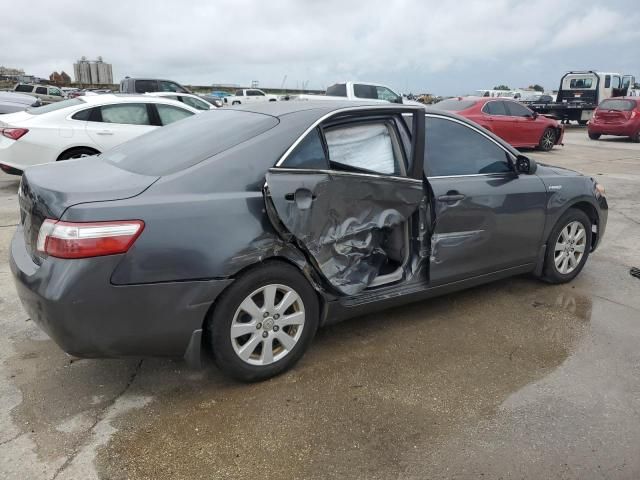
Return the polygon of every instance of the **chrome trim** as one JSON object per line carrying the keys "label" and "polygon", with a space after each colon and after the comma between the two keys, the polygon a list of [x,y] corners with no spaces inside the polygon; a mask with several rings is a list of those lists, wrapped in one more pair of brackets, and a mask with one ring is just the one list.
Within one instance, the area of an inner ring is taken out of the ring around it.
{"label": "chrome trim", "polygon": [[308,127],[303,133],[284,153],[276,163],[274,167],[279,167],[288,157],[291,153],[306,136],[311,131],[317,127],[320,123],[333,116],[338,114],[352,111],[381,110],[389,110],[406,109],[409,113],[422,107],[397,104],[386,103],[379,105],[370,105],[362,106],[346,107],[331,111],[317,120]]}
{"label": "chrome trim", "polygon": [[336,170],[322,169],[306,169],[300,168],[278,167],[271,167],[268,171],[308,174],[319,174],[338,175],[347,176],[364,177],[381,179],[394,181],[409,182],[418,184],[422,184],[422,180],[406,177],[391,175],[372,174],[366,173],[352,172]]}

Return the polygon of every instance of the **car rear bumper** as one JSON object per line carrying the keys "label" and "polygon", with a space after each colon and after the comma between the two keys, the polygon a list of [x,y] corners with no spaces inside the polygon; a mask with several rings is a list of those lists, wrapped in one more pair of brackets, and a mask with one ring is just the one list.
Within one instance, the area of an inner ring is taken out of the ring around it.
{"label": "car rear bumper", "polygon": [[640,125],[633,123],[616,124],[596,123],[590,123],[588,127],[588,132],[594,134],[608,135],[623,136],[632,136],[640,129]]}
{"label": "car rear bumper", "polygon": [[111,274],[121,259],[118,255],[76,260],[48,258],[39,266],[35,264],[26,249],[22,229],[18,227],[11,244],[10,264],[19,297],[28,315],[41,328],[67,353],[81,357],[139,357],[158,356],[183,357],[189,352],[191,338],[202,329],[206,314],[216,298],[232,280],[209,280],[130,285],[114,285],[110,283]]}

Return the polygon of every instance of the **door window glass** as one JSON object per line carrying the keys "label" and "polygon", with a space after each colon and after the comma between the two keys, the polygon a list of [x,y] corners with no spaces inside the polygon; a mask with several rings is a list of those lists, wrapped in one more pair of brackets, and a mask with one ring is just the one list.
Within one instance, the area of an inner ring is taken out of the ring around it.
{"label": "door window glass", "polygon": [[49,90],[49,94],[53,96],[62,96],[62,94],[60,90],[56,88],[50,88]]}
{"label": "door window glass", "polygon": [[186,93],[185,89],[181,87],[181,86],[174,82],[168,81],[159,81],[159,87],[160,91],[169,92],[171,92]]}
{"label": "door window glass", "polygon": [[140,93],[153,92],[158,91],[157,81],[153,80],[135,80],[135,89],[136,93]]}
{"label": "door window glass", "polygon": [[505,151],[493,142],[468,126],[444,118],[426,117],[426,139],[424,169],[428,176],[451,176],[510,172],[511,168]]}
{"label": "door window glass", "polygon": [[370,99],[377,99],[378,95],[376,87],[372,85],[360,84],[354,84],[354,93],[355,97],[359,98]]}
{"label": "door window glass", "polygon": [[490,101],[492,102],[487,102],[484,106],[482,111],[490,115],[495,115],[506,116],[507,113],[504,102],[500,101]]}
{"label": "door window glass", "polygon": [[347,97],[347,95],[346,84],[342,83],[343,84],[336,84],[331,86],[327,88],[326,93],[327,96],[334,96]]}
{"label": "door window glass", "polygon": [[615,89],[619,89],[620,87],[620,77],[618,76],[613,76],[612,79],[612,88]]}
{"label": "door window glass", "polygon": [[195,114],[194,113],[179,107],[175,107],[168,105],[161,104],[157,104],[156,106],[162,125],[166,125],[191,116]]}
{"label": "door window glass", "polygon": [[390,101],[388,102],[396,103],[399,101],[400,97],[388,88],[381,86],[376,86],[377,94],[377,98],[381,100]]}
{"label": "door window glass", "polygon": [[605,78],[605,88],[610,88],[611,82],[611,77],[610,75],[606,75]]}
{"label": "door window glass", "polygon": [[236,90],[235,95],[236,96],[243,96],[243,90]]}
{"label": "door window glass", "polygon": [[47,88],[45,87],[37,87],[35,93],[38,94],[47,95]]}
{"label": "door window glass", "polygon": [[101,110],[102,122],[107,123],[138,125],[150,125],[150,123],[146,104],[119,104],[115,105],[107,105],[99,107]]}
{"label": "door window glass", "polygon": [[532,116],[532,111],[526,107],[516,102],[508,101],[510,102],[504,102],[510,116],[524,117],[528,117]]}
{"label": "door window glass", "polygon": [[282,164],[283,167],[290,168],[315,169],[328,169],[328,163],[325,154],[320,135],[318,130],[315,129],[304,138]]}
{"label": "door window glass", "polygon": [[346,167],[347,170],[353,169],[361,171],[392,175],[399,175],[401,171],[398,157],[395,154],[390,127],[384,123],[373,123],[333,128],[325,131],[325,136],[328,148],[329,158],[332,168],[340,169]]}

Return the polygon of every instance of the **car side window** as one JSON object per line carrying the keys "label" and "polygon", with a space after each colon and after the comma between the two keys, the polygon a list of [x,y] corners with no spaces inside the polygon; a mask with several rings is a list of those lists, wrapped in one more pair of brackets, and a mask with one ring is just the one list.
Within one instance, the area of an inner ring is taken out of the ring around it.
{"label": "car side window", "polygon": [[353,89],[354,87],[354,93],[355,97],[359,98],[370,99],[378,99],[378,92],[375,86],[371,85],[361,84],[354,84]]}
{"label": "car side window", "polygon": [[17,92],[31,93],[32,92],[34,87],[31,85],[27,85],[21,84],[16,87],[15,90]]}
{"label": "car side window", "polygon": [[116,104],[114,105],[105,105],[100,107],[102,122],[107,123],[138,125],[150,125],[149,117],[146,104]]}
{"label": "car side window", "polygon": [[177,121],[194,115],[194,113],[189,111],[182,108],[161,104],[156,104],[156,106],[162,125],[167,125]]}
{"label": "car side window", "polygon": [[377,94],[377,99],[388,101],[393,103],[397,103],[400,97],[388,88],[381,86],[376,86]]}
{"label": "car side window", "polygon": [[185,90],[178,85],[177,83],[169,81],[159,81],[159,90],[165,92],[170,92],[185,93]]}
{"label": "car side window", "polygon": [[47,95],[47,88],[45,87],[37,87],[35,92],[36,94],[40,94]]}
{"label": "car side window", "polygon": [[426,121],[426,128],[424,170],[429,177],[503,173],[512,172],[511,165],[504,150],[491,140],[468,126],[449,119],[427,116]]}
{"label": "car side window", "polygon": [[243,90],[236,90],[235,92],[235,96],[243,96]]}
{"label": "car side window", "polygon": [[93,108],[87,108],[76,113],[71,117],[72,119],[82,121],[87,121],[90,119]]}
{"label": "car side window", "polygon": [[508,115],[505,106],[504,102],[500,101],[490,101],[485,104],[482,111],[490,115],[495,115],[504,116]]}
{"label": "car side window", "polygon": [[136,80],[135,83],[135,92],[140,93],[153,92],[158,91],[157,81],[153,80]]}
{"label": "car side window", "polygon": [[287,168],[312,169],[328,169],[328,163],[322,142],[319,130],[316,128],[307,135],[296,147],[286,159],[281,166]]}
{"label": "car side window", "polygon": [[504,102],[508,111],[510,116],[524,117],[528,117],[532,116],[532,111],[526,107],[516,102],[508,101],[510,102]]}
{"label": "car side window", "polygon": [[62,94],[60,90],[56,88],[49,88],[49,94],[53,96],[62,96]]}
{"label": "car side window", "polygon": [[401,164],[402,160],[396,140],[396,146],[393,140],[395,136],[392,132],[392,126],[385,122],[371,123],[334,127],[324,131],[328,149],[330,168],[338,170],[350,170],[389,175],[402,175]]}

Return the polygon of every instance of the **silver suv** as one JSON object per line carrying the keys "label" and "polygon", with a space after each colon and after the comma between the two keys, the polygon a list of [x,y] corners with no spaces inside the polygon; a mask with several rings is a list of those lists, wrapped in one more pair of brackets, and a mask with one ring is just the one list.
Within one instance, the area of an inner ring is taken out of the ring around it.
{"label": "silver suv", "polygon": [[40,99],[43,104],[47,104],[60,101],[65,98],[63,93],[60,88],[48,85],[41,85],[25,84],[19,83],[14,88],[14,92],[21,93],[34,96]]}

